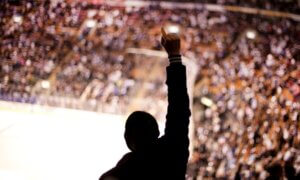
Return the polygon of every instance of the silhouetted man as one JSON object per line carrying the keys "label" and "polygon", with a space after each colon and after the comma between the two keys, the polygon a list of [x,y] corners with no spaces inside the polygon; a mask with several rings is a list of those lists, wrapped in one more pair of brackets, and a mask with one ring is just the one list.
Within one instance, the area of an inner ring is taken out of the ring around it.
{"label": "silhouetted man", "polygon": [[100,178],[100,180],[184,180],[189,153],[188,148],[189,144],[188,133],[189,118],[191,114],[189,107],[189,100],[187,92],[186,79],[186,67],[181,63],[180,46],[180,37],[176,34],[166,34],[163,28],[162,31],[162,43],[169,56],[169,60],[170,64],[167,68],[167,79],[166,83],[168,86],[168,110],[166,118],[166,122],[165,135],[159,138],[159,132],[157,123],[154,117],[148,113],[140,111],[133,112],[128,118],[126,122],[124,135],[127,145],[132,152],[127,154],[119,161],[115,167],[104,174]]}

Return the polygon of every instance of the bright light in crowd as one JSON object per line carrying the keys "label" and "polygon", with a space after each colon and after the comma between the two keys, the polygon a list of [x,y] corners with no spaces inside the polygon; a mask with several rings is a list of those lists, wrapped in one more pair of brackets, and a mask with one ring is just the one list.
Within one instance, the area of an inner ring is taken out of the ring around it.
{"label": "bright light in crowd", "polygon": [[179,26],[175,25],[172,25],[167,27],[167,32],[170,33],[174,33],[178,34],[179,32]]}
{"label": "bright light in crowd", "polygon": [[94,17],[97,13],[97,11],[95,10],[89,10],[87,16],[89,17],[87,18],[91,18]]}
{"label": "bright light in crowd", "polygon": [[88,21],[87,19],[86,25],[88,28],[92,28],[96,26],[96,21],[91,19],[89,19]]}
{"label": "bright light in crowd", "polygon": [[206,106],[211,107],[213,105],[213,101],[210,99],[206,97],[202,97],[201,99],[201,103],[205,105]]}
{"label": "bright light in crowd", "polygon": [[255,39],[256,37],[256,32],[252,30],[248,30],[246,33],[246,37],[250,39]]}
{"label": "bright light in crowd", "polygon": [[14,15],[13,17],[13,21],[16,23],[22,23],[23,19],[23,17],[19,15]]}
{"label": "bright light in crowd", "polygon": [[47,89],[51,88],[50,87],[50,82],[46,80],[43,80],[41,83],[42,88]]}

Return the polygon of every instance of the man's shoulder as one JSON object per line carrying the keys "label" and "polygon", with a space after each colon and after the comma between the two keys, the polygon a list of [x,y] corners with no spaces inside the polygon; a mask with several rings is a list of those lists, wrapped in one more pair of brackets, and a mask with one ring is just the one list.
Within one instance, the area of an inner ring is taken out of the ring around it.
{"label": "man's shoulder", "polygon": [[133,156],[133,152],[129,152],[127,153],[121,158],[117,164],[117,166],[121,166],[124,165],[132,160],[134,155]]}
{"label": "man's shoulder", "polygon": [[123,177],[124,171],[129,167],[131,163],[130,162],[132,158],[132,152],[130,152],[126,154],[118,161],[117,165],[102,175],[99,180],[118,180],[121,178],[119,177]]}
{"label": "man's shoulder", "polygon": [[119,180],[119,178],[111,176],[104,176],[106,177],[102,177],[98,180]]}

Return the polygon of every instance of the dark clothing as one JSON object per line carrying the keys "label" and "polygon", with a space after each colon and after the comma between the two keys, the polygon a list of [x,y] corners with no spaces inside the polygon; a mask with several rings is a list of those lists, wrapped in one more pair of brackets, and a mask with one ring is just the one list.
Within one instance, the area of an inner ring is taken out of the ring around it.
{"label": "dark clothing", "polygon": [[131,152],[125,155],[118,163],[115,167],[100,177],[100,180],[110,179],[106,177],[115,177],[111,179],[124,180],[184,180],[185,178],[186,169],[189,153],[188,148],[189,144],[188,133],[189,118],[191,114],[189,107],[189,100],[187,92],[186,69],[184,65],[180,62],[173,62],[167,68],[167,80],[166,84],[168,85],[168,112],[166,117],[167,121],[166,122],[165,135],[158,139],[154,145],[141,152]]}

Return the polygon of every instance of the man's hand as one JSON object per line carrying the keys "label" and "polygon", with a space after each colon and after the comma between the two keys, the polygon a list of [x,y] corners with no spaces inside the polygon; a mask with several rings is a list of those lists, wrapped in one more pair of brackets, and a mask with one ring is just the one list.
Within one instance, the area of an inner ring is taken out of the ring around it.
{"label": "man's hand", "polygon": [[180,55],[180,37],[176,34],[172,33],[168,34],[165,32],[164,28],[161,28],[161,29],[162,36],[161,43],[165,49],[169,56],[175,56]]}

